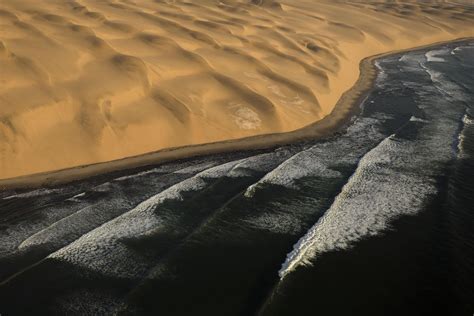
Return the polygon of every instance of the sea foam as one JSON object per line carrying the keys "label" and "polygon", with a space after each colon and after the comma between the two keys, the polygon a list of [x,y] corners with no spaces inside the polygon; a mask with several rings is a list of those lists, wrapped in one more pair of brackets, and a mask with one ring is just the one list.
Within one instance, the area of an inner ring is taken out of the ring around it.
{"label": "sea foam", "polygon": [[429,51],[425,53],[426,60],[429,62],[445,62],[445,59],[437,56],[442,55],[444,55],[448,53],[450,51],[447,49],[441,49],[439,50],[435,50]]}
{"label": "sea foam", "polygon": [[181,201],[185,193],[204,189],[208,184],[208,180],[221,178],[225,176],[243,176],[237,172],[231,175],[231,171],[239,166],[245,166],[246,158],[219,165],[205,170],[185,180],[174,185],[154,196],[144,201],[129,211],[87,233],[68,245],[51,254],[49,258],[68,262],[78,266],[110,276],[132,278],[146,272],[149,267],[147,262],[135,254],[136,253],[121,241],[123,240],[143,238],[157,232],[165,230],[177,220],[172,213],[162,217],[156,209],[166,201]]}
{"label": "sea foam", "polygon": [[[458,126],[464,112],[463,95],[459,93],[450,94],[449,107],[446,100],[438,97],[442,93],[437,87],[420,86],[424,92],[417,105],[426,115],[415,139],[397,137],[395,134],[387,137],[361,159],[355,172],[348,181],[330,207],[311,229],[294,245],[293,249],[288,255],[279,272],[280,278],[284,277],[298,267],[314,263],[324,253],[352,247],[357,241],[378,234],[389,228],[392,221],[403,215],[413,215],[423,209],[427,202],[437,191],[436,180],[454,156],[453,144],[458,132]],[[446,77],[441,82],[444,87],[454,85]],[[470,119],[464,116],[463,121],[470,122]],[[415,116],[410,121],[420,121]],[[433,85],[440,84],[434,80]]]}

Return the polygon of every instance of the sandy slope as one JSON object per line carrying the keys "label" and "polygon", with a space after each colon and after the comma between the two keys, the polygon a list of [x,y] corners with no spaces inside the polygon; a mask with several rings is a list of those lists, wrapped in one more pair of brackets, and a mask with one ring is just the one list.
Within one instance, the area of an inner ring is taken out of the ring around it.
{"label": "sandy slope", "polygon": [[343,92],[352,87],[359,75],[359,62],[366,56],[467,36],[474,36],[474,7],[441,3],[422,4],[406,3],[341,3],[306,0],[223,0],[176,1],[128,0],[4,0],[0,2],[0,179],[105,161],[136,155],[164,148],[239,138],[259,134],[294,130],[321,119],[331,112]]}

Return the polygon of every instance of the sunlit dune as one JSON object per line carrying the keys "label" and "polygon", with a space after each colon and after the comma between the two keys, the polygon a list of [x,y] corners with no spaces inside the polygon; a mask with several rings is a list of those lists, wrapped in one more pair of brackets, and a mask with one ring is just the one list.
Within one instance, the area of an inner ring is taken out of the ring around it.
{"label": "sunlit dune", "polygon": [[474,36],[474,7],[448,3],[345,2],[300,0],[257,1],[245,0],[154,1],[148,0],[2,0],[0,4],[0,179],[129,157],[166,148],[241,138],[254,135],[295,130],[322,119],[331,112],[342,94],[353,86],[359,76],[359,62],[367,56],[465,37]]}

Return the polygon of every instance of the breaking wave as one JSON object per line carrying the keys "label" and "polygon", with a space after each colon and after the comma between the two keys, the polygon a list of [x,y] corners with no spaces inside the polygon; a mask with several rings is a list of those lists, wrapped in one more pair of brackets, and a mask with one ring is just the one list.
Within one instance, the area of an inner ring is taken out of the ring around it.
{"label": "breaking wave", "polygon": [[445,62],[445,59],[441,57],[437,57],[440,55],[444,55],[451,50],[445,49],[441,49],[439,50],[432,50],[425,53],[426,60],[429,62]]}
{"label": "breaking wave", "polygon": [[[436,178],[444,172],[445,168],[454,157],[453,145],[459,133],[459,125],[464,109],[463,102],[465,95],[459,91],[459,87],[425,65],[419,64],[431,75],[433,83],[440,92],[445,94],[439,87],[457,89],[449,94],[452,102],[448,108],[445,100],[436,93],[420,93],[418,106],[427,116],[422,119],[416,116],[410,117],[409,124],[423,122],[416,127],[417,132],[411,137],[400,137],[394,134],[386,138],[361,158],[357,168],[331,206],[311,229],[296,243],[279,270],[281,279],[299,266],[311,264],[323,253],[350,248],[358,240],[376,235],[390,227],[391,221],[403,215],[411,215],[421,211],[428,201],[437,191]],[[473,121],[464,115],[463,121],[469,124]]]}
{"label": "breaking wave", "polygon": [[372,117],[363,117],[356,119],[352,125],[340,137],[319,143],[290,157],[273,170],[267,174],[259,181],[248,188],[244,195],[249,198],[254,196],[257,191],[266,185],[277,185],[298,190],[297,180],[307,177],[334,178],[338,178],[342,176],[338,170],[334,169],[335,164],[334,155],[334,151],[339,154],[338,164],[354,164],[367,149],[375,143],[379,141],[384,137],[380,129],[383,122],[391,117],[379,115]]}
{"label": "breaking wave", "polygon": [[458,157],[461,158],[470,158],[470,155],[466,152],[465,147],[466,137],[465,135],[468,129],[474,129],[474,119],[473,119],[466,113],[463,117],[462,121],[463,125],[458,137],[458,147],[457,145],[458,151]]}

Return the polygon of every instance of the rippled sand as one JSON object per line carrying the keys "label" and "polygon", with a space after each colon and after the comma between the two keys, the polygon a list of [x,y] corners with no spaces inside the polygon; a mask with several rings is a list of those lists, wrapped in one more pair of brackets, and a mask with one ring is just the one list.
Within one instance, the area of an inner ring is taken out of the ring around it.
{"label": "rippled sand", "polygon": [[364,57],[474,35],[474,8],[460,5],[437,3],[336,3],[304,0],[260,1],[202,1],[88,0],[67,1],[51,0],[3,0],[0,4],[0,179],[112,160],[146,153],[165,148],[220,141],[262,134],[295,130],[321,119],[330,113],[344,91],[353,86],[359,75],[359,63]]}

